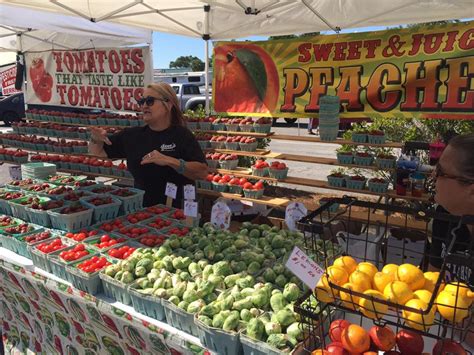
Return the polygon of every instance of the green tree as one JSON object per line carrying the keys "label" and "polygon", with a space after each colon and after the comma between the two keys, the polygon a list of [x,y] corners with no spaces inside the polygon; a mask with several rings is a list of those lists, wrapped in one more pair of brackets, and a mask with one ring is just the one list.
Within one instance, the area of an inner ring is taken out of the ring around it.
{"label": "green tree", "polygon": [[310,33],[305,33],[298,35],[293,34],[291,35],[270,36],[268,39],[269,40],[291,39],[296,38],[310,37],[320,35],[320,32],[308,32]]}
{"label": "green tree", "polygon": [[203,71],[205,66],[205,63],[199,58],[195,56],[179,56],[175,61],[171,61],[169,65],[170,68],[191,68],[192,71]]}

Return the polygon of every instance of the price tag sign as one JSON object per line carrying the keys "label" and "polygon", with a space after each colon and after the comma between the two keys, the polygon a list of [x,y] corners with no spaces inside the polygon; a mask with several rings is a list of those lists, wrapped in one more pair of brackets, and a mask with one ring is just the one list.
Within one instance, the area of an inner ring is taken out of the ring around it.
{"label": "price tag sign", "polygon": [[289,230],[293,231],[297,229],[296,227],[296,223],[303,217],[307,215],[307,209],[304,205],[304,204],[296,202],[292,202],[287,206],[286,211],[285,218],[286,226],[287,224]]}
{"label": "price tag sign", "polygon": [[223,202],[220,201],[215,203],[212,209],[211,214],[211,223],[216,227],[222,229],[227,229],[230,227],[231,217],[231,213],[232,215],[230,208]]}
{"label": "price tag sign", "polygon": [[184,199],[187,200],[195,200],[196,198],[196,194],[195,187],[194,185],[186,184],[188,185],[184,185]]}
{"label": "price tag sign", "polygon": [[166,186],[165,195],[168,197],[172,199],[176,199],[177,193],[177,187],[175,184],[171,183],[168,182]]}
{"label": "price tag sign", "polygon": [[311,289],[314,289],[324,273],[324,269],[323,269],[309,257],[300,249],[296,245],[292,252],[285,265],[288,269]]}
{"label": "price tag sign", "polygon": [[198,214],[198,203],[194,201],[185,200],[184,203],[184,215],[188,217],[190,217],[197,218]]}

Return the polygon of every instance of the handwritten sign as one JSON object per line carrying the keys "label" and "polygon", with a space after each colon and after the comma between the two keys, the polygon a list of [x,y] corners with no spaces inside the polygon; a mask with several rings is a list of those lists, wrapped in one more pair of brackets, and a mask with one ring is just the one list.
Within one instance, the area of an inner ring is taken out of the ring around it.
{"label": "handwritten sign", "polygon": [[289,229],[293,231],[296,230],[296,223],[303,217],[307,215],[307,209],[304,205],[304,204],[296,202],[292,202],[286,207],[285,222]]}
{"label": "handwritten sign", "polygon": [[177,193],[177,187],[175,184],[171,183],[168,182],[166,186],[165,195],[168,197],[172,199],[176,199]]}
{"label": "handwritten sign", "polygon": [[292,252],[285,265],[288,269],[311,289],[314,289],[324,273],[324,269],[323,269],[309,257],[300,249],[296,245]]}
{"label": "handwritten sign", "polygon": [[185,200],[184,203],[184,215],[188,217],[190,217],[197,218],[198,214],[198,203],[194,201]]}
{"label": "handwritten sign", "polygon": [[222,229],[227,229],[230,227],[231,217],[231,213],[232,215],[230,208],[223,202],[220,201],[215,203],[212,209],[211,214],[211,223],[216,227]]}
{"label": "handwritten sign", "polygon": [[186,184],[188,185],[184,185],[184,199],[187,200],[195,200],[196,198],[195,186],[194,185]]}

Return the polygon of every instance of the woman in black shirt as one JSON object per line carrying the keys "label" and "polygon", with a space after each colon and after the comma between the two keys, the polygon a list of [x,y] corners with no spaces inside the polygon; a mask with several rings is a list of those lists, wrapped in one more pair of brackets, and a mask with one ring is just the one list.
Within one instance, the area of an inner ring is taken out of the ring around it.
{"label": "woman in black shirt", "polygon": [[193,180],[204,179],[207,175],[207,167],[205,157],[198,143],[192,133],[186,128],[182,113],[174,90],[166,83],[149,84],[145,89],[143,96],[138,103],[142,106],[143,118],[146,125],[142,127],[127,128],[109,137],[104,129],[96,127],[90,129],[92,138],[89,147],[90,153],[99,156],[118,159],[123,158],[127,160],[128,169],[134,178],[136,188],[145,190],[144,205],[148,206],[166,202],[165,189],[168,182],[174,183],[178,188],[175,206],[180,207],[183,196],[183,186],[187,184],[193,184]]}

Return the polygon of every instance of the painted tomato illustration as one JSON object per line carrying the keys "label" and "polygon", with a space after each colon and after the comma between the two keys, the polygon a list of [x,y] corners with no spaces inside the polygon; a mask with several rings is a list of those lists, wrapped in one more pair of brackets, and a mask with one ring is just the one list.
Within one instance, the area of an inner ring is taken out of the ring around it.
{"label": "painted tomato illustration", "polygon": [[279,86],[279,79],[278,72],[271,56],[263,49],[257,45],[249,44],[226,44],[215,47],[215,74],[214,107],[217,112],[245,112],[266,113],[274,111],[278,102]]}
{"label": "painted tomato illustration", "polygon": [[41,78],[35,91],[37,97],[43,102],[48,102],[51,100],[52,94],[53,79],[51,75],[49,73],[45,73]]}
{"label": "painted tomato illustration", "polygon": [[34,91],[36,92],[36,88],[37,88],[41,79],[45,73],[44,63],[42,59],[40,58],[34,58],[29,69],[29,73],[32,86]]}

